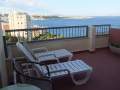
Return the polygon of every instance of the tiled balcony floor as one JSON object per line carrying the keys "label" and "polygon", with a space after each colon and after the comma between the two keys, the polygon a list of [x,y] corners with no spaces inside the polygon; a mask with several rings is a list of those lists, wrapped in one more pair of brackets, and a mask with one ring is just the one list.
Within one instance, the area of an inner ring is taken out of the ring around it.
{"label": "tiled balcony floor", "polygon": [[[107,48],[103,49],[99,49],[95,51],[97,52],[92,53],[86,52],[88,51],[74,54],[74,59],[81,59],[93,67],[93,72],[91,78],[88,82],[87,84],[79,86],[75,86],[70,84],[70,85],[61,85],[61,87],[56,87],[56,90],[120,90],[120,56],[114,54],[110,52],[111,51]],[[62,84],[62,80],[61,83]]]}

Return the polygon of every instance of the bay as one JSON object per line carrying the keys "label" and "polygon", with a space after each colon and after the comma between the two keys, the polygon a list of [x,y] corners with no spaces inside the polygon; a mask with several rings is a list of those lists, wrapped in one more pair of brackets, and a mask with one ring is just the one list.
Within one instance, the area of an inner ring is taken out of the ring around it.
{"label": "bay", "polygon": [[[113,27],[116,28],[120,28],[120,16],[104,16],[100,17],[102,16],[98,16],[96,17],[85,19],[72,19],[60,18],[56,18],[40,20],[32,20],[32,22],[33,26],[42,27],[58,27],[73,26],[82,26],[86,25],[84,26],[97,25],[102,25],[109,24]],[[69,31],[66,29],[56,29],[55,31],[52,29],[48,30],[48,32],[52,34],[58,35],[61,36],[59,35],[66,37],[75,37],[86,36],[87,34],[86,32],[88,31],[84,29],[80,30],[78,29],[77,31],[77,28],[74,32],[73,29],[69,29]],[[96,32],[102,33],[103,30],[102,30],[98,28],[98,31]],[[109,31],[110,30],[105,30],[104,34],[105,33],[107,34]]]}

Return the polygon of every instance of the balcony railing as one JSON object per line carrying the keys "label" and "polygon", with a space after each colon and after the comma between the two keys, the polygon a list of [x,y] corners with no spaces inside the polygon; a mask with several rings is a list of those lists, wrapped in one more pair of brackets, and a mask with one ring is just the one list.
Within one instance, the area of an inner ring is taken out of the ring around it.
{"label": "balcony railing", "polygon": [[83,38],[88,37],[88,26],[68,26],[64,27],[55,27],[45,28],[41,28],[25,29],[21,29],[11,30],[7,30],[5,31],[6,37],[6,39],[7,43],[11,43],[12,41],[16,41],[18,39],[21,41],[39,41],[50,40],[63,39],[78,38]]}
{"label": "balcony railing", "polygon": [[[88,37],[88,33],[89,29],[88,26],[68,26],[64,27],[56,27],[44,28],[40,28],[24,29],[9,30],[5,30],[5,34],[6,38],[5,37],[6,43],[13,43],[17,41],[19,39],[21,41],[38,41],[53,40],[64,39],[79,38],[84,38]],[[109,32],[111,25],[108,24],[104,25],[92,25],[96,27],[96,36],[104,36],[109,35]]]}
{"label": "balcony railing", "polygon": [[[89,27],[87,26],[68,26],[64,27],[56,27],[44,28],[40,28],[24,29],[9,30],[5,30],[5,37],[2,39],[4,39],[5,53],[7,58],[7,45],[10,44],[15,44],[18,40],[21,41],[27,41],[32,42],[39,41],[37,42],[41,41],[52,40],[67,39],[80,38],[84,39],[85,38],[89,39]],[[109,34],[110,26],[111,25],[94,25],[96,28],[96,36],[105,36]]]}
{"label": "balcony railing", "polygon": [[111,26],[110,24],[105,24],[107,25],[94,25],[96,28],[96,36],[104,36],[109,35],[109,31]]}

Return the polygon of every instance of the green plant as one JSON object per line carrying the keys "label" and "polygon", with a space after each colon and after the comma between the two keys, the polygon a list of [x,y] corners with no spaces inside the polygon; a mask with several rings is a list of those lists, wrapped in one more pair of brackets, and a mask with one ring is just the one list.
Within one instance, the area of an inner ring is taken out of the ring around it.
{"label": "green plant", "polygon": [[9,37],[8,41],[11,42],[17,42],[18,40],[18,38],[14,36],[10,36],[12,37]]}
{"label": "green plant", "polygon": [[120,48],[120,43],[111,43],[111,45],[115,47]]}
{"label": "green plant", "polygon": [[44,34],[40,34],[37,36],[33,37],[33,40],[44,40],[57,38],[64,38],[64,36],[62,35],[58,35],[52,34],[48,32]]}

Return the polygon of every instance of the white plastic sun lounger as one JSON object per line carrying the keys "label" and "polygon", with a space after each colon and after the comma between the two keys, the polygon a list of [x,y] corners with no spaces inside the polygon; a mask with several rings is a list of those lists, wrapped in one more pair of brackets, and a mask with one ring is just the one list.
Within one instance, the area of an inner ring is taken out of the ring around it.
{"label": "white plastic sun lounger", "polygon": [[[65,75],[70,74],[70,76],[74,84],[79,85],[85,84],[89,79],[92,72],[92,67],[88,66],[86,63],[81,60],[75,60],[73,61],[69,61],[61,63],[51,64],[48,65],[49,70],[50,74],[50,77],[54,79],[56,77],[60,77]],[[49,76],[48,73],[48,71],[47,71],[45,66],[42,66],[38,65],[37,67],[40,72],[42,71],[45,75]],[[78,80],[76,80],[74,76],[75,74],[79,74],[80,76],[80,73],[85,73],[86,77],[85,75],[85,78]],[[68,70],[69,72],[69,73],[66,71],[63,70]],[[64,71],[61,71],[62,70]]]}
{"label": "white plastic sun lounger", "polygon": [[[48,76],[52,79],[54,79],[54,77],[64,76],[65,75],[69,75],[71,78],[74,84],[77,85],[85,84],[89,79],[92,72],[92,67],[91,67],[81,60],[68,61],[66,62],[51,64],[45,65],[41,64],[40,60],[35,60],[33,56],[22,44],[18,43],[16,45],[19,49],[25,56],[29,63],[30,62],[36,63],[34,65],[39,72],[40,73],[45,76]],[[78,79],[76,80],[74,76],[76,75],[74,74],[81,73],[83,72],[87,74],[86,75],[85,78],[78,80]],[[56,60],[58,60],[57,57]]]}
{"label": "white plastic sun lounger", "polygon": [[33,49],[32,50],[26,42],[23,42],[23,44],[19,42],[17,42],[18,44],[17,43],[18,46],[17,47],[19,48],[19,44],[23,45],[24,47],[25,48],[29,51],[34,58],[40,61],[44,61],[54,59],[54,58],[57,59],[55,58],[61,59],[68,58],[68,60],[71,60],[73,56],[73,54],[67,50],[65,49],[57,49],[59,50],[48,51],[47,48],[43,47]]}

